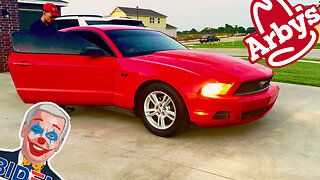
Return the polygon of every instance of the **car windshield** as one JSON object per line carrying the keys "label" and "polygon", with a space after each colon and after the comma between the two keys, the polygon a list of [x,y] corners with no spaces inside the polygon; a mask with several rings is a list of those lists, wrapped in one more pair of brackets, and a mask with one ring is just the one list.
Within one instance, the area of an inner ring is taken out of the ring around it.
{"label": "car windshield", "polygon": [[165,35],[160,32],[148,30],[113,30],[111,31],[105,31],[106,34],[112,41],[117,47],[124,57],[130,57],[151,54],[155,53],[154,52],[170,50],[186,50],[187,48],[171,38]]}
{"label": "car windshield", "polygon": [[204,36],[201,38],[208,38],[210,36]]}
{"label": "car windshield", "polygon": [[105,25],[109,24],[118,25],[125,25],[134,26],[145,27],[141,21],[127,20],[110,20],[106,21],[92,20],[86,20],[85,22],[89,25]]}

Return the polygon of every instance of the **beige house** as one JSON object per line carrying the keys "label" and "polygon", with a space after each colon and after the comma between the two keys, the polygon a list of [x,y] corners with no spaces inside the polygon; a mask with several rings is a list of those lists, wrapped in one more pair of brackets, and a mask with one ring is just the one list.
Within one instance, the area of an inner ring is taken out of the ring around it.
{"label": "beige house", "polygon": [[135,19],[141,20],[146,27],[159,30],[171,36],[176,37],[177,35],[177,28],[171,25],[167,24],[166,20],[167,16],[152,10],[148,9],[133,8],[125,7],[117,7],[111,12],[110,16],[113,17],[121,17]]}
{"label": "beige house", "polygon": [[[318,30],[318,31],[320,35],[320,24],[314,27]],[[320,10],[320,4],[318,6],[319,12]],[[319,44],[320,42],[320,36],[318,42]],[[318,2],[320,3],[320,1]]]}
{"label": "beige house", "polygon": [[[318,31],[320,35],[320,24],[314,27],[318,30]],[[317,43],[320,43],[320,36],[319,38]],[[320,4],[318,6],[319,12],[320,10]],[[309,5],[308,5],[304,7],[309,7]],[[320,3],[320,1],[318,2]]]}

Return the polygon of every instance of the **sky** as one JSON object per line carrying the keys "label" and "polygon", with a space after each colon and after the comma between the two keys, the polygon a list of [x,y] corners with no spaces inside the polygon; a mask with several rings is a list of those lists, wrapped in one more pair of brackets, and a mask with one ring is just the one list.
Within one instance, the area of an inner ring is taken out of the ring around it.
{"label": "sky", "polygon": [[[69,2],[68,6],[62,8],[62,15],[79,14],[90,14],[107,16],[118,6],[135,8],[137,6],[143,9],[151,9],[167,16],[167,23],[178,28],[178,31],[189,30],[193,28],[199,31],[207,27],[217,28],[226,24],[242,26],[246,28],[253,26],[250,16],[250,6],[251,0],[178,0],[63,0]],[[318,4],[319,0],[288,0],[292,5],[301,4],[305,5]]]}

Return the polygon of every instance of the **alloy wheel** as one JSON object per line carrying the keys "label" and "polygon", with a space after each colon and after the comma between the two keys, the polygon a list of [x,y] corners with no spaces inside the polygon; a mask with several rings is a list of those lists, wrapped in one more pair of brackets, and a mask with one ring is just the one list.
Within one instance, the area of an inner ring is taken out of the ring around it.
{"label": "alloy wheel", "polygon": [[170,128],[174,123],[176,119],[177,114],[176,111],[176,107],[173,101],[169,95],[161,91],[154,91],[149,94],[145,99],[144,104],[144,113],[147,120],[153,127],[157,129],[164,130]]}

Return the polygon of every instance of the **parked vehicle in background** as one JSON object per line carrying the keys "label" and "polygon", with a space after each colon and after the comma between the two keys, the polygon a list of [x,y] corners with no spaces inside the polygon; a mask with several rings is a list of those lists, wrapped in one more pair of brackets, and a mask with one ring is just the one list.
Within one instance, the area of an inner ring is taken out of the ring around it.
{"label": "parked vehicle in background", "polygon": [[57,17],[55,21],[54,22],[55,27],[56,25],[57,30],[60,30],[66,28],[79,26],[98,25],[123,25],[134,26],[145,27],[142,22],[143,21],[126,18],[105,17],[97,15],[65,15],[67,16],[63,16]]}
{"label": "parked vehicle in background", "polygon": [[256,31],[254,32],[249,34],[246,36],[250,35],[254,36],[258,36],[258,32]]}
{"label": "parked vehicle in background", "polygon": [[273,71],[259,64],[252,64],[248,61],[223,55],[192,51],[161,32],[145,28],[129,26],[101,26],[75,27],[65,29],[52,37],[47,35],[41,36],[28,33],[13,33],[14,51],[9,56],[8,63],[11,75],[20,98],[26,103],[35,103],[43,101],[49,101],[58,104],[99,105],[110,105],[130,110],[140,117],[148,130],[159,136],[172,136],[180,132],[193,122],[199,126],[222,126],[249,122],[263,117],[269,112],[277,99],[279,88],[276,84],[271,82]]}
{"label": "parked vehicle in background", "polygon": [[209,42],[220,41],[220,39],[215,36],[211,35],[205,35],[207,36],[202,36],[200,40],[200,43]]}

